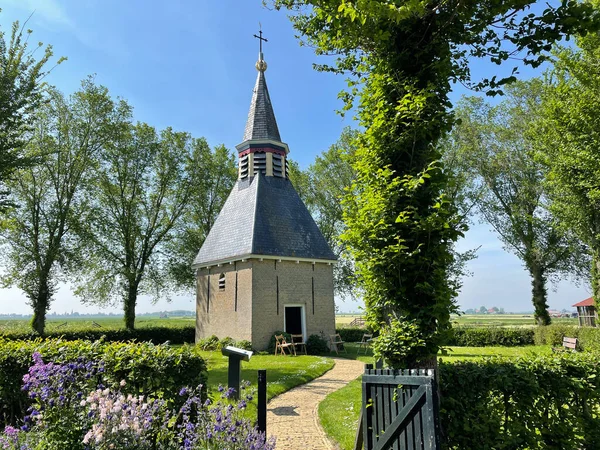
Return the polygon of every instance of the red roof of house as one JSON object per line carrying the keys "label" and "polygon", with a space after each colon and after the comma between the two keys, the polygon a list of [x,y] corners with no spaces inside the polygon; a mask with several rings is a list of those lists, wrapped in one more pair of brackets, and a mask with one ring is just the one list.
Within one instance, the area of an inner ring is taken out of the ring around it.
{"label": "red roof of house", "polygon": [[592,297],[589,298],[584,300],[580,302],[573,305],[572,305],[573,307],[594,306],[594,298]]}

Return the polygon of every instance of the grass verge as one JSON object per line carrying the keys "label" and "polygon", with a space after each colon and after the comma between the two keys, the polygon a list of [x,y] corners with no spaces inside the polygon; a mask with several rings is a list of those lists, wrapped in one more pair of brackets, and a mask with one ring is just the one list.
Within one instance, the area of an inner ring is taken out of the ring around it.
{"label": "grass verge", "polygon": [[[242,362],[242,380],[250,381],[252,389],[257,390],[257,370],[262,369],[267,369],[267,396],[268,400],[294,387],[308,382],[324,374],[334,366],[334,361],[326,357],[312,356],[298,356],[294,357],[288,356],[256,355],[251,357],[250,362]],[[219,395],[217,389],[219,384],[227,386],[227,377],[228,359],[218,351],[200,351],[198,352],[205,360],[208,367],[208,395],[217,399]],[[256,419],[256,398],[252,402],[248,402],[247,417]]]}
{"label": "grass verge", "polygon": [[[361,405],[362,386],[360,377],[343,388],[328,395],[319,405],[318,413],[320,421],[326,434],[337,442],[341,450],[352,450],[354,445]],[[440,359],[447,361],[472,360],[479,360],[495,356],[500,356],[510,358],[532,354],[551,354],[551,346],[528,346],[526,347],[449,347],[446,355],[440,355]],[[347,354],[340,354],[341,358],[345,356],[354,359],[358,359],[367,363],[373,362],[372,356],[356,356],[356,346],[352,350],[349,346]]]}

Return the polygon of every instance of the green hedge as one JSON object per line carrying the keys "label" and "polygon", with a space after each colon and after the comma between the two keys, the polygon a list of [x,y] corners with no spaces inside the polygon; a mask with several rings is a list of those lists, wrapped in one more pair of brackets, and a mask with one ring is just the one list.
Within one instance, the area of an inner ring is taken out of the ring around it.
{"label": "green hedge", "polygon": [[580,350],[591,351],[600,351],[600,328],[584,327],[580,327],[557,324],[540,327],[536,327],[535,334],[535,345],[551,345],[555,347],[560,347],[564,337],[577,338]]}
{"label": "green hedge", "polygon": [[122,380],[126,381],[126,387],[122,391],[126,393],[150,395],[177,402],[179,390],[185,386],[206,385],[207,375],[205,361],[190,347],[173,348],[168,346],[146,343],[108,343],[104,342],[51,340],[19,341],[11,341],[0,338],[0,428],[24,416],[29,402],[21,389],[23,377],[33,363],[32,354],[39,351],[45,362],[66,363],[81,358],[85,361],[91,361],[102,363],[104,367],[103,382],[106,386],[117,385]]}
{"label": "green hedge", "polygon": [[550,356],[523,358],[509,361],[496,359],[474,362],[440,363],[441,413],[441,423],[447,449],[600,449],[600,367],[597,353],[565,353]]}
{"label": "green hedge", "polygon": [[[370,333],[366,328],[354,327],[346,327],[342,328],[337,328],[336,333],[340,334],[342,341],[347,342],[361,342],[362,338],[365,333]],[[329,336],[326,337],[329,339]]]}
{"label": "green hedge", "polygon": [[452,329],[452,336],[447,345],[452,346],[480,347],[493,346],[522,346],[534,344],[534,328],[524,328],[512,327],[508,328],[502,327],[477,327],[459,326]]}
{"label": "green hedge", "polygon": [[[158,345],[167,342],[174,344],[194,343],[195,339],[195,326],[185,326],[183,327],[146,327],[133,330],[102,328],[91,328],[87,327],[75,328],[70,328],[67,330],[53,330],[45,334],[44,339],[61,339],[70,341],[77,340],[87,340],[94,341],[102,339],[107,342],[119,342],[135,340],[139,342],[150,342]],[[13,331],[9,331],[0,334],[1,337],[7,340],[31,340],[39,337],[31,332]]]}

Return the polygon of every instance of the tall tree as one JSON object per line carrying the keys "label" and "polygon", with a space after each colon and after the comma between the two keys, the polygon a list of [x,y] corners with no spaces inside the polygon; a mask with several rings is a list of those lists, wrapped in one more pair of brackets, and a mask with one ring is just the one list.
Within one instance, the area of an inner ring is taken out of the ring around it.
{"label": "tall tree", "polygon": [[343,219],[342,201],[351,186],[355,176],[352,166],[352,161],[355,151],[355,142],[358,132],[347,127],[343,131],[338,141],[316,157],[315,161],[303,172],[293,163],[290,167],[290,177],[296,189],[314,218],[320,230],[338,259],[334,269],[334,288],[336,293],[344,297],[354,295],[355,285],[354,263],[345,242],[340,238],[346,228]]}
{"label": "tall tree", "polygon": [[25,149],[24,157],[38,160],[39,164],[20,169],[7,185],[12,191],[11,197],[16,207],[8,211],[5,229],[0,230],[0,242],[4,251],[6,275],[3,279],[4,285],[13,285],[23,290],[33,309],[32,327],[39,334],[43,334],[45,326],[45,315],[52,301],[58,281],[64,280],[65,271],[78,260],[79,253],[75,244],[72,229],[74,219],[84,214],[86,206],[81,194],[82,183],[96,155],[107,141],[112,125],[121,118],[128,115],[128,109],[113,103],[106,88],[97,86],[89,79],[82,83],[82,89],[67,99],[55,89],[49,90],[49,100],[37,113],[31,138]]}
{"label": "tall tree", "polygon": [[565,228],[573,231],[589,248],[591,258],[592,288],[597,307],[600,307],[600,182],[600,95],[600,76],[598,72],[600,61],[600,34],[594,33],[577,39],[578,48],[563,48],[558,51],[555,66],[548,76],[541,109],[541,119],[537,122],[532,138],[536,143],[540,160],[548,169],[547,183],[553,202],[553,211]]}
{"label": "tall tree", "polygon": [[79,220],[78,233],[87,250],[82,259],[75,292],[86,301],[101,302],[122,301],[126,329],[133,329],[135,325],[135,309],[140,293],[153,294],[156,298],[168,288],[167,263],[161,251],[164,244],[172,238],[177,223],[183,215],[196,182],[191,137],[186,133],[166,129],[158,135],[153,127],[143,123],[134,125],[124,122],[111,142],[105,145],[99,155],[99,165],[87,188],[87,198],[91,209]]}
{"label": "tall tree", "polygon": [[499,105],[491,106],[482,99],[474,97],[464,98],[456,110],[456,115],[459,120],[452,132],[445,155],[457,161],[458,169],[464,175],[463,194],[474,203],[479,216],[495,230],[506,249],[512,252],[521,259],[532,279],[532,301],[535,311],[535,319],[539,325],[548,325],[551,319],[547,311],[547,283],[549,277],[572,274],[584,249],[572,233],[560,228],[557,221],[550,211],[550,202],[544,187],[544,167],[534,160],[533,144],[528,137],[528,132],[540,109],[542,86],[541,81],[535,79],[528,82],[517,82],[507,88],[506,98]]}
{"label": "tall tree", "polygon": [[[36,51],[44,46],[41,42],[31,50],[28,41],[32,31],[21,28],[18,22],[13,22],[10,37],[7,43],[5,32],[0,29],[0,212],[4,212],[11,203],[8,197],[9,192],[7,182],[14,178],[14,172],[21,168],[32,165],[36,160],[23,154],[27,138],[32,129],[34,121],[34,113],[40,106],[43,100],[44,85],[42,81],[49,71],[46,66],[53,54],[51,46],[46,46],[38,61],[34,56]],[[60,64],[65,58],[60,58],[57,63]]]}
{"label": "tall tree", "polygon": [[176,285],[185,290],[193,289],[195,285],[195,277],[191,264],[206,238],[235,183],[238,175],[236,160],[230,151],[222,144],[211,150],[204,138],[192,140],[193,153],[192,157],[195,162],[190,169],[195,172],[193,176],[196,182],[193,186],[184,215],[177,223],[173,239],[168,245],[167,251],[169,255],[170,265],[169,269]]}
{"label": "tall tree", "polygon": [[[446,341],[450,325],[450,313],[456,310],[454,288],[448,282],[449,269],[453,261],[452,244],[461,234],[455,207],[443,192],[448,180],[438,160],[437,141],[453,124],[448,96],[451,80],[470,84],[469,57],[488,57],[498,64],[519,53],[527,64],[538,65],[545,59],[543,52],[566,33],[590,26],[594,12],[590,5],[568,0],[556,7],[550,5],[540,14],[525,12],[534,1],[483,1],[451,2],[436,0],[415,1],[397,0],[274,0],[275,6],[296,10],[292,18],[295,27],[318,53],[335,53],[339,55],[334,67],[320,68],[350,75],[350,91],[343,94],[348,111],[353,105],[354,95],[359,95],[357,115],[364,132],[358,142],[355,162],[356,178],[346,211],[347,241],[351,248],[364,292],[368,322],[381,333],[374,345],[375,351],[395,367],[435,365],[437,351]],[[492,78],[472,83],[494,95],[515,76]]]}

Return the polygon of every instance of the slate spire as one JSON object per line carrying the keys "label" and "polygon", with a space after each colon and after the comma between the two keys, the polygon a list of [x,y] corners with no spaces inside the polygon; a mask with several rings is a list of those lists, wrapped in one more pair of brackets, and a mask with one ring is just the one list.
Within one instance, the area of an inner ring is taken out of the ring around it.
{"label": "slate spire", "polygon": [[267,69],[267,64],[264,60],[262,51],[260,51],[258,60],[256,66],[258,73],[254,89],[247,121],[244,134],[243,141],[256,140],[269,140],[281,142],[280,136],[266,82],[265,73]]}

